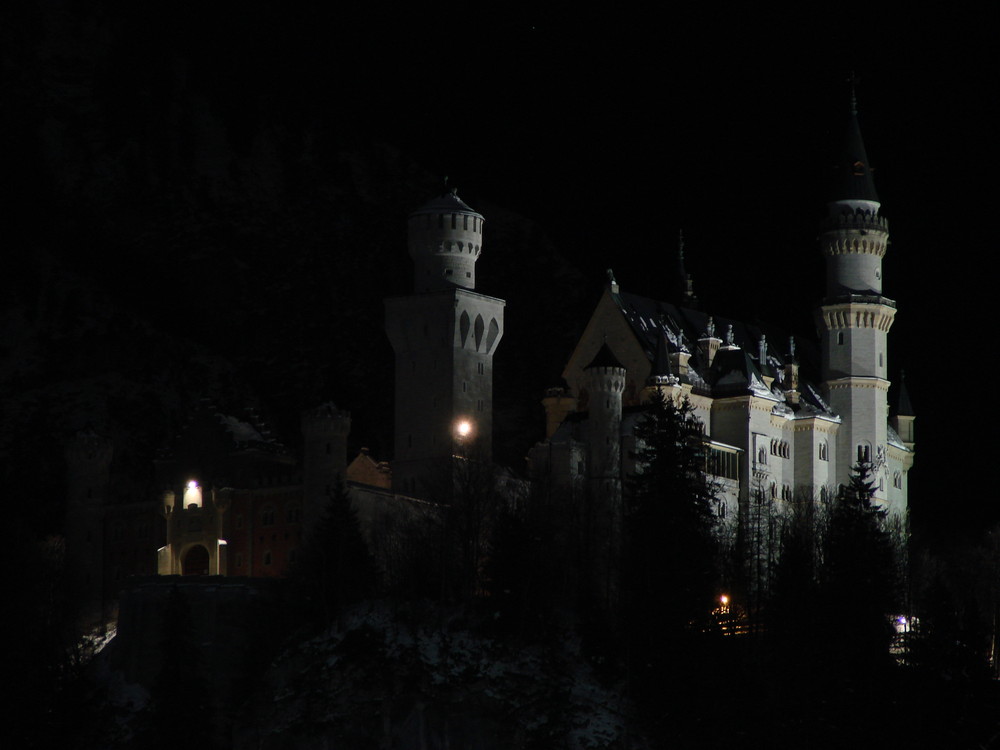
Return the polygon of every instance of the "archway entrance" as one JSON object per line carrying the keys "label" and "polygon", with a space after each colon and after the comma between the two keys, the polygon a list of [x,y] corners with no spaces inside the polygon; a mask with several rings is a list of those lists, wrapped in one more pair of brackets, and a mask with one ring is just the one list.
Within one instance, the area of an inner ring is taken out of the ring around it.
{"label": "archway entrance", "polygon": [[195,545],[185,553],[182,566],[182,574],[185,576],[197,576],[209,574],[209,554],[207,549],[201,545]]}

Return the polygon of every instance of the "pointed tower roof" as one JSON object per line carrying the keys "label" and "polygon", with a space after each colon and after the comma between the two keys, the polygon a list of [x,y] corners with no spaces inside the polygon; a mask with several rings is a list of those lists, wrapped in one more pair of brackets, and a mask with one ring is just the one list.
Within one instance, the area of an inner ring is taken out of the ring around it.
{"label": "pointed tower roof", "polygon": [[902,416],[914,416],[914,411],[910,399],[906,385],[905,372],[901,370],[899,388],[897,394],[896,405],[896,414]]}
{"label": "pointed tower roof", "polygon": [[665,377],[674,375],[671,369],[669,345],[669,341],[665,333],[661,333],[657,343],[657,347],[652,364],[650,373],[650,377]]}
{"label": "pointed tower roof", "polygon": [[869,163],[858,121],[857,102],[852,81],[848,125],[843,147],[835,168],[836,172],[829,196],[831,201],[848,200],[860,200],[879,201],[872,176],[872,169]]}
{"label": "pointed tower roof", "polygon": [[472,215],[482,218],[481,214],[470,207],[458,197],[456,187],[446,187],[445,191],[427,202],[419,208],[412,212],[411,216],[426,214],[451,213]]}
{"label": "pointed tower roof", "polygon": [[626,369],[618,360],[605,342],[601,348],[590,363],[582,369],[587,370],[594,368],[601,368],[612,367],[622,369]]}
{"label": "pointed tower roof", "polygon": [[688,307],[697,308],[697,299],[694,293],[692,276],[686,271],[684,253],[685,245],[683,231],[679,229],[677,249],[670,287],[670,294],[673,301],[677,304]]}

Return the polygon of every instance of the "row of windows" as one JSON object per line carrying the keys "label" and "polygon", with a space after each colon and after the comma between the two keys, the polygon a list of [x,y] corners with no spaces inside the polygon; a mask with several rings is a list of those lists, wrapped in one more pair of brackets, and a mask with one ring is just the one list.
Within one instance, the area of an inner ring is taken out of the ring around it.
{"label": "row of windows", "polygon": [[706,461],[707,471],[714,476],[735,480],[739,480],[739,455],[736,453],[725,451],[709,446],[706,451]]}
{"label": "row of windows", "polygon": [[771,483],[770,488],[770,495],[772,499],[778,499],[780,494],[780,499],[787,501],[792,500],[792,489],[790,485],[784,484],[779,488],[775,483]]}
{"label": "row of windows", "polygon": [[[788,442],[783,440],[772,439],[770,443],[770,454],[783,458],[790,458],[790,446]],[[818,446],[818,460],[829,461],[829,450],[827,442],[821,442]],[[767,464],[767,453],[762,446],[758,451],[757,460],[759,464]]]}

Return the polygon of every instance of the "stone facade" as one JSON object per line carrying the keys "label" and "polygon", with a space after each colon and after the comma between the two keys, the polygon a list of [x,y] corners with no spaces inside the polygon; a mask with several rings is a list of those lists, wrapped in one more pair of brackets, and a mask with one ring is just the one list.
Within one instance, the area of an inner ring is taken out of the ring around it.
{"label": "stone facade", "polygon": [[[816,314],[820,343],[789,337],[780,328],[710,315],[695,305],[690,278],[684,273],[681,247],[678,284],[681,299],[665,302],[626,293],[608,271],[608,283],[562,374],[566,387],[552,389],[545,395],[547,438],[530,452],[532,478],[556,493],[593,504],[595,492],[605,507],[621,506],[613,497],[636,470],[631,460],[634,427],[653,389],[677,400],[688,399],[704,427],[709,473],[717,478],[720,491],[719,515],[746,525],[762,501],[779,514],[795,500],[829,501],[860,460],[872,465],[876,499],[896,523],[906,526],[907,478],[914,456],[913,415],[904,389],[894,414],[890,418],[887,339],[896,311],[895,302],[882,296],[882,261],[888,245],[888,224],[881,211],[853,107],[845,145],[820,239],[827,275],[825,295]],[[617,363],[614,387],[604,374],[610,361]],[[619,453],[616,461],[607,458],[609,449]]]}

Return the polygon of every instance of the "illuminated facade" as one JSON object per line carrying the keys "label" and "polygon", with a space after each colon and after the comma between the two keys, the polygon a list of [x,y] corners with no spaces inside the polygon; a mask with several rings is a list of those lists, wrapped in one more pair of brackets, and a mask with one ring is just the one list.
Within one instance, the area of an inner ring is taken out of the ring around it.
{"label": "illuminated facade", "polygon": [[826,263],[826,293],[816,314],[820,343],[789,337],[778,328],[709,315],[698,308],[679,252],[676,305],[624,292],[610,272],[606,288],[562,375],[568,388],[551,390],[544,399],[548,436],[531,454],[533,476],[555,490],[582,499],[597,492],[611,505],[625,478],[633,473],[634,427],[652,390],[658,389],[673,399],[689,399],[706,432],[709,472],[719,479],[720,492],[719,516],[750,528],[761,507],[780,514],[794,500],[828,501],[861,459],[873,465],[876,499],[900,525],[906,522],[908,473],[914,457],[913,415],[903,386],[899,388],[895,411],[890,415],[887,340],[896,304],[882,295],[882,260],[887,249],[888,230],[875,189],[853,105],[847,135],[820,240]]}

